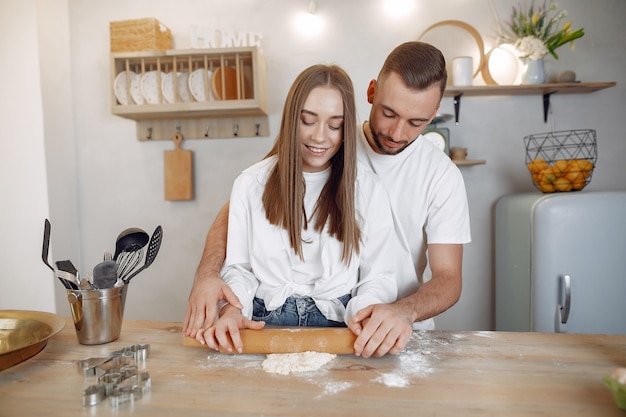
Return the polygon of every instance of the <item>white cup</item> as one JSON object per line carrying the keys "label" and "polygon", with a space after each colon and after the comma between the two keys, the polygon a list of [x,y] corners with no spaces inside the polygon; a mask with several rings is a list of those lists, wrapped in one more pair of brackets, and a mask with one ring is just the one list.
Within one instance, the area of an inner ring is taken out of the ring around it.
{"label": "white cup", "polygon": [[473,62],[472,57],[466,56],[454,57],[452,64],[453,80],[453,86],[471,86],[473,78]]}

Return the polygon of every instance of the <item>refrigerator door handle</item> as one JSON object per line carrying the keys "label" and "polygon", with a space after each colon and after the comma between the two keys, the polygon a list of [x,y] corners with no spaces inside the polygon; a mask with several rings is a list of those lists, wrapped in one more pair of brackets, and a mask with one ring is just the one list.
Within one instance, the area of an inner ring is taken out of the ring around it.
{"label": "refrigerator door handle", "polygon": [[566,324],[568,320],[569,316],[571,301],[571,279],[569,275],[561,275],[560,286],[561,302],[558,306],[561,320],[561,324]]}

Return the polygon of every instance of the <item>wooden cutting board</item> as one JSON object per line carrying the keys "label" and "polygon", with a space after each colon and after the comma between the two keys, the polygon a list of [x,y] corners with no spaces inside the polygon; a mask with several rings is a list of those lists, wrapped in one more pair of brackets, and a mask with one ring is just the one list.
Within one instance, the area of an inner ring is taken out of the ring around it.
{"label": "wooden cutting board", "polygon": [[[227,100],[248,99],[252,98],[252,89],[249,84],[248,80],[244,77],[243,73],[230,66],[224,66],[216,69],[211,81],[213,93],[218,100]],[[240,91],[238,91],[238,81],[239,83],[239,87]]]}
{"label": "wooden cutting board", "polygon": [[176,134],[173,139],[175,144],[175,151],[164,151],[164,183],[165,199],[173,201],[182,200],[193,200],[193,153],[189,150],[181,150],[181,144],[184,137],[180,134]]}
{"label": "wooden cutting board", "polygon": [[[323,352],[335,354],[354,354],[354,342],[356,337],[348,328],[290,327],[286,328],[278,327],[268,327],[260,330],[241,329],[240,333],[243,344],[243,354],[295,353],[310,351]],[[207,347],[190,337],[184,337],[183,345],[191,347]],[[222,354],[227,352],[222,350]]]}

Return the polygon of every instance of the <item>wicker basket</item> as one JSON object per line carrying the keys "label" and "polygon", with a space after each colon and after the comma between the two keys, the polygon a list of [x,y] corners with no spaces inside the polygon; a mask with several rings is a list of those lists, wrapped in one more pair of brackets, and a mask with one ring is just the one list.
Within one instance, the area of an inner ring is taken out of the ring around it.
{"label": "wicker basket", "polygon": [[526,164],[535,187],[545,193],[577,191],[582,189],[590,182],[597,158],[596,130],[570,130],[528,135],[524,139],[526,150]]}
{"label": "wicker basket", "polygon": [[152,18],[139,19],[122,21],[110,22],[110,44],[111,52],[155,51],[162,51],[172,49],[172,36],[170,30],[156,19]]}

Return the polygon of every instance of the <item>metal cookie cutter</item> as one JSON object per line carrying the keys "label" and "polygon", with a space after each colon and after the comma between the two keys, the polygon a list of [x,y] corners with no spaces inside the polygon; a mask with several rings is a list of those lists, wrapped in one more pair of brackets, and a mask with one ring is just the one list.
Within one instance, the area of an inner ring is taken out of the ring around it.
{"label": "metal cookie cutter", "polygon": [[98,379],[99,384],[104,386],[106,395],[110,395],[110,394],[118,383],[123,380],[123,373],[116,371],[111,371],[101,375]]}
{"label": "metal cookie cutter", "polygon": [[104,385],[93,385],[84,390],[83,397],[83,406],[89,406],[96,405],[104,399],[106,395],[106,391]]}
{"label": "metal cookie cutter", "polygon": [[143,363],[148,358],[150,351],[150,344],[136,344],[131,346],[123,348],[122,349],[112,353],[112,356],[118,356],[125,355],[132,356],[137,363]]}
{"label": "metal cookie cutter", "polygon": [[80,373],[82,374],[84,378],[90,377],[96,375],[96,367],[101,365],[110,360],[110,357],[98,357],[94,358],[91,358],[80,360],[77,363],[78,368]]}
{"label": "metal cookie cutter", "polygon": [[130,402],[132,403],[137,399],[141,398],[141,392],[137,396],[132,388],[124,387],[125,388],[119,387],[115,387],[110,396],[109,395],[111,406],[116,407],[123,405]]}
{"label": "metal cookie cutter", "polygon": [[111,400],[111,405],[116,407],[120,405],[140,399],[151,389],[151,378],[147,372],[138,373],[137,362],[144,366],[146,360],[149,355],[150,345],[144,344],[137,344],[114,352],[107,358],[90,358],[78,361],[78,367],[85,378],[92,376],[98,377],[98,384],[88,387],[83,394],[83,406],[89,406],[97,404],[108,396]]}
{"label": "metal cookie cutter", "polygon": [[128,379],[124,380],[112,390],[109,396],[110,400],[111,406],[116,407],[141,399],[144,395],[150,391],[151,387],[151,380],[150,375],[146,372],[142,372]]}

